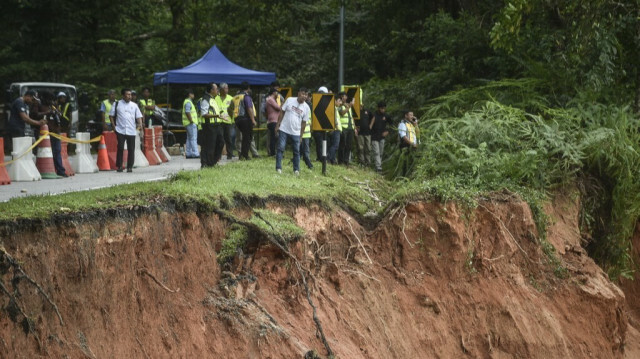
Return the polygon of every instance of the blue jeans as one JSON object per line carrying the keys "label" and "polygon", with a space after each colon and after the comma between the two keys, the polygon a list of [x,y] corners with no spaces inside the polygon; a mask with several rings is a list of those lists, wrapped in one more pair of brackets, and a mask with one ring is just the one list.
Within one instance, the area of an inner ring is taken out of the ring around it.
{"label": "blue jeans", "polygon": [[293,168],[294,172],[299,171],[300,155],[299,149],[300,149],[300,135],[293,135],[286,133],[282,131],[278,131],[278,143],[276,155],[276,169],[282,169],[282,159],[283,155],[288,139],[291,139],[292,143],[293,151]]}
{"label": "blue jeans", "polygon": [[338,150],[340,142],[341,136],[341,131],[334,131],[329,134],[329,146],[327,156],[328,161],[331,163],[335,164],[336,162],[336,154]]}
{"label": "blue jeans", "polygon": [[63,167],[61,155],[61,141],[58,139],[52,136],[50,136],[50,140],[53,157],[54,166],[56,171],[56,174],[60,175],[64,175],[65,173],[65,168]]}
{"label": "blue jeans", "polygon": [[199,155],[197,143],[198,132],[196,124],[193,123],[185,126],[187,133],[187,137],[185,145],[185,153],[186,157],[198,157]]}

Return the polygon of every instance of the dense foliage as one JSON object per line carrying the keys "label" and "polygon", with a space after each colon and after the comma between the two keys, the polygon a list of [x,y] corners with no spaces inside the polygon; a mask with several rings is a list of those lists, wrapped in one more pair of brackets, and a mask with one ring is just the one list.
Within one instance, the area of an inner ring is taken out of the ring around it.
{"label": "dense foliage", "polygon": [[453,192],[467,195],[506,187],[516,192],[543,194],[560,185],[577,183],[582,192],[584,238],[588,249],[614,278],[634,270],[629,254],[631,233],[640,214],[639,141],[636,113],[640,105],[640,0],[503,0],[443,0],[431,1],[339,0],[263,1],[249,0],[142,0],[132,4],[101,0],[52,1],[7,0],[0,15],[0,83],[6,85],[14,81],[56,81],[72,83],[88,94],[92,107],[83,109],[88,116],[108,88],[150,86],[153,72],[182,67],[198,58],[214,44],[240,66],[276,72],[283,85],[337,88],[339,7],[345,4],[345,83],[364,85],[364,102],[369,108],[382,99],[396,124],[402,108],[412,108],[421,119],[422,145],[418,156],[410,156],[394,149],[395,136],[391,136],[386,170],[390,178],[409,177],[409,186],[450,198]]}

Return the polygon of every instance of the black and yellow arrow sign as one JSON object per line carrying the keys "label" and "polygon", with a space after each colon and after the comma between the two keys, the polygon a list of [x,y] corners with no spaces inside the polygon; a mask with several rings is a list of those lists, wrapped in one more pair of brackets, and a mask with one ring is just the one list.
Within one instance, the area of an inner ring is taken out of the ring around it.
{"label": "black and yellow arrow sign", "polygon": [[290,87],[279,87],[278,91],[279,91],[282,96],[283,96],[285,100],[292,96],[292,88]]}
{"label": "black and yellow arrow sign", "polygon": [[343,90],[346,94],[348,98],[354,98],[353,113],[353,117],[356,122],[360,119],[361,105],[361,90],[359,86],[343,86]]}
{"label": "black and yellow arrow sign", "polygon": [[335,127],[335,100],[333,94],[313,93],[312,96],[312,131],[333,130]]}

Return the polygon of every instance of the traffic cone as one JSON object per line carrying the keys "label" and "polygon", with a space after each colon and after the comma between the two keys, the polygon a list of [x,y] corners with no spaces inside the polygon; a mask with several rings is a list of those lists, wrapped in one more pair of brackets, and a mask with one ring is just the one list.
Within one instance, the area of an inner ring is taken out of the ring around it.
{"label": "traffic cone", "polygon": [[[64,140],[61,140],[61,155],[63,166],[65,170],[66,175],[70,176],[74,176],[75,174],[70,163],[68,155],[68,142]],[[68,135],[65,133],[60,134],[64,137]]]}
{"label": "traffic cone", "polygon": [[110,165],[109,158],[105,141],[105,137],[101,135],[100,142],[98,148],[98,154],[97,165],[100,171],[108,171],[112,170],[111,166]]}
{"label": "traffic cone", "polygon": [[0,148],[1,152],[0,161],[0,185],[6,185],[11,184],[11,180],[8,173],[5,165],[3,165],[4,161],[4,138],[0,137]]}
{"label": "traffic cone", "polygon": [[[36,166],[41,175],[42,179],[55,179],[60,178],[56,173],[54,164],[53,159],[53,155],[51,147],[50,138],[48,134],[47,134],[38,146],[36,160]],[[46,124],[41,126],[40,131],[41,136],[46,132],[48,132],[48,127]]]}

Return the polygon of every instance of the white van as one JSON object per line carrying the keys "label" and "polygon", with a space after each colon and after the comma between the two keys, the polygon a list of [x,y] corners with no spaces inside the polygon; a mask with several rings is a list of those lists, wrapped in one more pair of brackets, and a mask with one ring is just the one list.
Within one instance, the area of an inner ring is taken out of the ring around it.
{"label": "white van", "polygon": [[7,90],[7,97],[5,107],[6,116],[0,120],[0,133],[3,134],[6,130],[10,115],[11,103],[17,98],[24,95],[29,90],[34,90],[39,92],[44,90],[52,92],[56,97],[59,92],[64,92],[67,96],[67,101],[70,105],[68,110],[72,113],[70,117],[71,121],[68,137],[74,137],[78,129],[78,121],[79,117],[78,106],[78,99],[75,86],[61,83],[35,82],[19,82],[17,83],[12,83]]}

